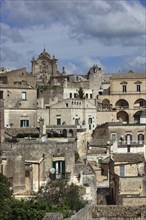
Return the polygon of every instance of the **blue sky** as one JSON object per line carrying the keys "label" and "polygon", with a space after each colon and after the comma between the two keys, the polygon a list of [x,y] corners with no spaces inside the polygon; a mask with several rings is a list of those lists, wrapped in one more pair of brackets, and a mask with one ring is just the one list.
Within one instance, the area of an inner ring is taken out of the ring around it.
{"label": "blue sky", "polygon": [[26,67],[29,72],[31,69],[31,62],[33,55],[36,59],[45,47],[52,57],[54,54],[58,61],[58,66],[60,70],[64,65],[68,74],[85,74],[88,72],[89,68],[96,64],[104,68],[107,73],[124,72],[131,70],[138,72],[142,72],[146,71],[146,0],[74,0],[34,0],[0,0],[1,4],[1,31],[0,35],[1,39],[0,44],[1,63],[0,65],[12,69]]}

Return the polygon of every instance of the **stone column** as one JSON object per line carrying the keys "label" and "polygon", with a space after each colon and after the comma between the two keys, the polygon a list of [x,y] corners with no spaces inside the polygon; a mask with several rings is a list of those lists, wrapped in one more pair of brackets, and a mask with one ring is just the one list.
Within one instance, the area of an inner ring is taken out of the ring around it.
{"label": "stone column", "polygon": [[23,156],[22,155],[18,155],[12,158],[15,160],[13,161],[14,167],[13,166],[14,171],[13,182],[13,187],[14,193],[21,193],[25,191],[25,161]]}

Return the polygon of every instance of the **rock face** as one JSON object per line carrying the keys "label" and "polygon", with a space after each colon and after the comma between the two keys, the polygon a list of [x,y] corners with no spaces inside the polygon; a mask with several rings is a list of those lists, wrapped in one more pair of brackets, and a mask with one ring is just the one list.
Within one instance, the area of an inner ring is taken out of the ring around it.
{"label": "rock face", "polygon": [[46,214],[42,220],[63,220],[63,215],[59,213],[46,213]]}

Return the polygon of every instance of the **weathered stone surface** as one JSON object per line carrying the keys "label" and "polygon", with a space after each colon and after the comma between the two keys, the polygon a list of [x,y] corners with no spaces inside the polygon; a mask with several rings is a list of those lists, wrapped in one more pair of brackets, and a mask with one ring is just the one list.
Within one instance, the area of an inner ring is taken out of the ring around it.
{"label": "weathered stone surface", "polygon": [[96,206],[89,206],[91,205],[87,206],[83,209],[82,209],[74,215],[67,219],[64,220],[145,220],[146,218],[146,205],[144,206],[134,206],[136,207],[126,206],[111,205],[109,206],[102,205]]}
{"label": "weathered stone surface", "polygon": [[46,214],[42,220],[63,220],[63,215],[59,213],[46,213]]}

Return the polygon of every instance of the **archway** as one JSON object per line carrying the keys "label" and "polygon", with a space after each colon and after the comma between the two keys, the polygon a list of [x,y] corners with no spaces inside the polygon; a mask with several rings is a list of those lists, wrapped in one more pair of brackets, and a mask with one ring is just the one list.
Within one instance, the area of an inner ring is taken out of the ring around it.
{"label": "archway", "polygon": [[69,137],[73,137],[73,130],[71,128],[69,131]]}
{"label": "archway", "polygon": [[63,137],[67,137],[67,130],[65,129],[63,129]]}
{"label": "archway", "polygon": [[133,116],[135,124],[136,123],[140,123],[140,117],[143,111],[137,111]]}
{"label": "archway", "polygon": [[102,102],[102,109],[105,110],[109,110],[110,108],[110,101],[107,99],[103,99]]}
{"label": "archway", "polygon": [[119,111],[117,114],[117,118],[119,121],[123,121],[124,122],[129,123],[129,116],[127,112],[123,111]]}
{"label": "archway", "polygon": [[137,99],[134,103],[134,108],[138,108],[137,109],[141,108],[145,108],[146,106],[146,100],[144,99]]}
{"label": "archway", "polygon": [[120,108],[121,109],[125,108],[129,108],[129,104],[125,99],[121,99],[117,101],[115,105],[116,108]]}

